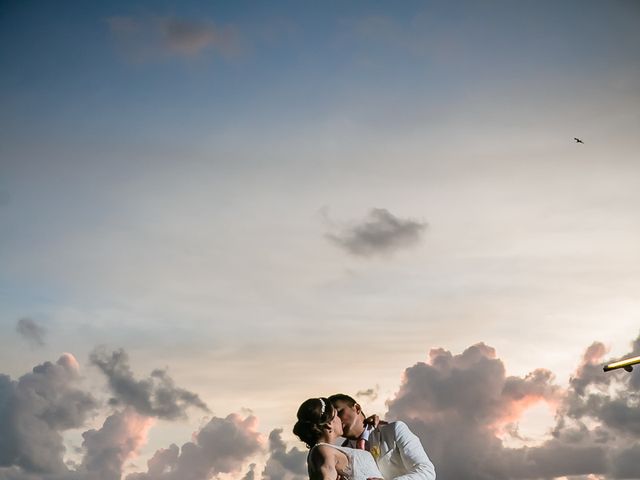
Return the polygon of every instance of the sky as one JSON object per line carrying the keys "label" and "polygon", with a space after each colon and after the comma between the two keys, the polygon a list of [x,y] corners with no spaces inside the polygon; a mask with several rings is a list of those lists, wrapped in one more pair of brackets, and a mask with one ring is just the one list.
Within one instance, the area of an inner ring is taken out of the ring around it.
{"label": "sky", "polygon": [[640,354],[640,135],[640,5],[636,0],[351,2],[79,1],[45,2],[4,0],[0,6],[0,479],[154,480],[158,479],[299,480],[306,478],[304,445],[291,432],[298,406],[308,398],[343,392],[356,397],[367,413],[405,422],[419,435],[442,480],[560,478],[574,480],[640,478],[640,371],[602,373],[606,361]]}

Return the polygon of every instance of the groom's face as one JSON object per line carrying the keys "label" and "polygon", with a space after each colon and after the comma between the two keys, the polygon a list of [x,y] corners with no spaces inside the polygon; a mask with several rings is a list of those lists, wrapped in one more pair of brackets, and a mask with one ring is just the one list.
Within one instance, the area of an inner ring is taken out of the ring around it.
{"label": "groom's face", "polygon": [[360,407],[357,403],[351,406],[345,401],[337,400],[334,405],[338,412],[338,415],[342,423],[343,434],[344,438],[355,439],[361,435],[364,428],[363,418]]}

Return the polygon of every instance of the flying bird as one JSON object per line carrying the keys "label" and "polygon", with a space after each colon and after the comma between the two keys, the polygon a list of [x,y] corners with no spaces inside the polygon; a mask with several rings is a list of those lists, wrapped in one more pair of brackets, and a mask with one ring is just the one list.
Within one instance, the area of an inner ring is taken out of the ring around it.
{"label": "flying bird", "polygon": [[574,136],[574,141],[575,139],[576,143],[583,144],[585,143],[580,139],[575,137]]}

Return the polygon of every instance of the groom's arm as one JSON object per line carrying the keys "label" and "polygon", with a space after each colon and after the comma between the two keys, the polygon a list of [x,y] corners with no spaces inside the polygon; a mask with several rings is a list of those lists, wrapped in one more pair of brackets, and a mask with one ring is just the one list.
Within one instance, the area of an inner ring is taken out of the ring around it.
{"label": "groom's arm", "polygon": [[424,449],[419,439],[408,427],[404,422],[398,421],[394,425],[396,440],[396,447],[399,451],[401,459],[407,473],[396,478],[393,480],[436,480],[435,468]]}

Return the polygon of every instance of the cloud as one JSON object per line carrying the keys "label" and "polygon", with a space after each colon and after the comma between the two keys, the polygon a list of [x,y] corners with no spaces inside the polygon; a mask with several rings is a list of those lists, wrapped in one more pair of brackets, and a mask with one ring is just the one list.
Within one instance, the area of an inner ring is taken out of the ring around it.
{"label": "cloud", "polygon": [[44,346],[45,342],[44,340],[46,333],[46,329],[30,318],[22,318],[18,320],[16,327],[16,331],[26,340],[30,343],[37,346]]}
{"label": "cloud", "polygon": [[137,473],[126,476],[127,480],[202,480],[211,478],[219,473],[232,473],[239,472],[248,458],[262,450],[263,442],[262,436],[256,429],[258,420],[252,416],[244,418],[236,414],[232,414],[223,419],[215,417],[210,420],[201,430],[194,435],[194,441],[185,443],[180,450],[174,443],[167,449],[158,450],[148,463],[148,471],[144,473]]}
{"label": "cloud", "polygon": [[375,388],[370,388],[366,390],[361,390],[356,393],[356,397],[361,398],[368,398],[370,402],[371,401],[375,401],[378,397],[379,387],[379,385],[376,385]]}
{"label": "cloud", "polygon": [[375,207],[364,220],[358,223],[340,228],[337,233],[330,233],[326,235],[327,238],[350,254],[364,257],[383,254],[389,254],[401,249],[413,246],[418,243],[427,227],[427,223],[398,218],[385,209]]}
{"label": "cloud", "polygon": [[594,342],[585,352],[575,375],[570,380],[571,385],[576,394],[583,395],[587,386],[597,384],[605,386],[608,385],[613,377],[610,375],[602,375],[602,369],[601,364],[606,353],[606,347],[601,342]]}
{"label": "cloud", "polygon": [[[622,372],[614,372],[603,374],[602,367],[605,350],[603,345],[597,342],[587,349],[580,365],[570,383],[570,387],[562,413],[568,418],[578,421],[586,419],[599,421],[604,429],[613,437],[622,435],[636,439],[640,439],[640,391],[639,387],[640,369],[634,369],[632,373]],[[634,341],[632,350],[627,356],[636,356],[640,354],[640,337]]]}
{"label": "cloud", "polygon": [[[64,465],[54,471],[47,469],[35,469],[15,465],[8,468],[0,469],[0,480],[121,480],[124,463],[138,452],[139,448],[146,442],[147,433],[154,420],[137,414],[133,409],[126,409],[121,412],[117,412],[107,417],[101,429],[88,431],[83,433],[85,454],[82,463],[74,470],[68,470]],[[58,457],[62,461],[62,452]]]}
{"label": "cloud", "polygon": [[635,479],[640,478],[640,444],[635,445],[621,450],[614,459],[613,464],[613,469],[612,473],[614,478],[625,479]]}
{"label": "cloud", "polygon": [[234,26],[218,26],[209,21],[184,19],[171,16],[159,17],[137,18],[129,16],[114,16],[106,20],[109,29],[123,53],[130,59],[136,61],[146,61],[157,60],[168,57],[192,58],[211,53],[215,53],[227,57],[238,55],[243,49],[241,37]]}
{"label": "cloud", "polygon": [[16,383],[5,375],[0,375],[0,467],[15,467],[27,472],[42,473],[61,473],[68,470],[63,461],[64,448],[61,432],[69,429],[82,427],[88,416],[96,410],[97,404],[92,395],[77,388],[80,379],[77,362],[71,354],[63,354],[56,363],[46,362],[33,368],[33,372],[23,375]]}
{"label": "cloud", "polygon": [[162,19],[159,23],[163,38],[168,49],[173,52],[180,55],[191,56],[197,55],[206,50],[212,48],[223,54],[228,55],[237,53],[238,46],[238,34],[233,28],[229,27],[219,28],[209,22],[205,22],[189,21],[170,17]]}
{"label": "cloud", "polygon": [[204,411],[209,412],[207,405],[196,394],[175,386],[173,381],[164,370],[154,370],[148,379],[136,380],[131,371],[127,353],[122,349],[112,352],[110,356],[104,349],[98,348],[91,353],[90,358],[91,363],[98,367],[107,377],[109,386],[116,397],[111,400],[112,405],[125,405],[133,408],[142,415],[172,420],[180,418],[186,418],[186,410],[190,407],[195,407]]}
{"label": "cloud", "polygon": [[139,448],[146,443],[147,432],[154,422],[152,418],[140,415],[131,408],[127,408],[123,411],[115,413],[107,418],[100,430],[90,430],[82,434],[84,439],[83,446],[86,451],[82,464],[79,470],[94,474],[102,480],[120,480],[125,462],[138,452]]}
{"label": "cloud", "polygon": [[[454,355],[443,349],[431,349],[428,363],[420,362],[406,370],[398,394],[388,402],[388,418],[405,420],[421,439],[436,467],[439,479],[528,479],[604,475],[608,478],[638,478],[640,474],[640,415],[637,408],[639,397],[633,375],[608,375],[602,372],[603,345],[597,342],[587,349],[567,389],[559,388],[549,370],[538,369],[523,377],[506,376],[504,363],[497,357],[494,349],[482,343],[470,347],[460,354]],[[537,402],[545,402],[556,409],[556,424],[546,441],[538,446],[508,449],[503,442],[504,435],[517,434],[517,422],[527,408]],[[637,339],[634,343],[634,352],[640,345]]]}
{"label": "cloud", "polygon": [[257,464],[253,463],[249,465],[249,469],[245,475],[242,480],[255,480],[255,473],[256,465]]}
{"label": "cloud", "polygon": [[303,480],[308,477],[306,465],[307,451],[302,451],[295,447],[287,452],[286,446],[281,437],[283,429],[273,429],[269,436],[269,448],[270,456],[265,466],[262,476],[263,480]]}
{"label": "cloud", "polygon": [[[640,390],[640,368],[634,368],[634,369],[630,377],[628,377],[630,380],[630,387],[636,390]],[[640,335],[633,343],[631,352],[626,356],[629,357],[636,356],[640,356]]]}
{"label": "cloud", "polygon": [[[125,405],[122,409],[107,416],[101,428],[84,431],[81,450],[84,454],[81,463],[64,462],[65,449],[61,432],[68,429],[82,427],[90,414],[97,412],[98,404],[90,394],[75,387],[80,380],[78,363],[72,355],[64,354],[55,364],[48,362],[38,366],[15,382],[0,373],[0,480],[120,480],[125,465],[146,442],[148,433],[156,418],[180,418],[188,406],[206,407],[195,394],[176,388],[164,371],[154,371],[150,379],[137,381],[132,377],[126,353],[120,349],[109,356],[102,349],[92,353],[92,360],[107,376],[110,387],[119,398],[110,405]],[[224,473],[238,473],[251,456],[263,451],[264,439],[257,429],[257,417],[233,414],[223,418],[213,418],[179,449],[175,444],[158,452],[148,461],[148,472],[129,475],[129,479],[163,479],[200,480]],[[255,463],[246,476],[253,475]]]}
{"label": "cloud", "polygon": [[[387,419],[404,419],[423,442],[438,471],[438,479],[532,479],[566,477],[577,480],[640,478],[640,393],[637,387],[637,372],[601,372],[607,349],[597,341],[586,349],[565,389],[559,386],[550,370],[537,369],[524,376],[508,376],[504,364],[493,348],[481,342],[456,355],[442,348],[431,349],[428,360],[406,368],[397,394],[387,402]],[[189,404],[180,400],[185,392],[176,388],[164,372],[154,371],[148,380],[134,380],[125,352],[121,350],[109,354],[99,349],[91,358],[105,373],[118,400],[111,404],[124,407],[110,414],[101,427],[83,433],[82,462],[65,464],[62,431],[83,426],[88,417],[98,411],[92,395],[79,388],[79,364],[71,354],[63,354],[56,363],[44,362],[16,381],[0,373],[0,480],[114,480],[122,478],[124,466],[140,450],[156,417],[179,418]],[[245,480],[256,479],[255,455],[267,454],[262,480],[301,480],[306,478],[306,452],[295,447],[288,450],[280,429],[272,430],[266,443],[254,416],[233,414],[224,418],[214,417],[180,448],[175,444],[157,451],[147,463],[147,471],[128,475],[126,480],[202,480],[226,474]],[[556,409],[556,422],[539,445],[510,448],[503,441],[510,436],[526,441],[518,434],[518,422],[527,408],[541,401]],[[629,355],[639,355],[640,343],[638,336]],[[376,393],[373,388],[358,394]],[[198,397],[188,391],[190,400]]]}

